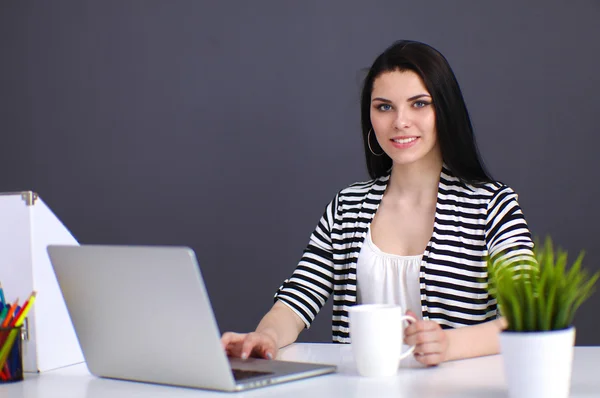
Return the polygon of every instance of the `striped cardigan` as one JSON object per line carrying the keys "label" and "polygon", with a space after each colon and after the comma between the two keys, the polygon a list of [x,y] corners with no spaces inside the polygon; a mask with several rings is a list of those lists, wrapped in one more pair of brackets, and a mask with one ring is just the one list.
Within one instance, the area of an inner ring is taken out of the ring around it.
{"label": "striped cardigan", "polygon": [[[513,190],[506,185],[496,182],[474,185],[464,184],[444,167],[441,174],[438,191],[433,234],[423,254],[420,269],[420,293],[423,319],[435,320],[445,329],[481,323],[497,317],[496,301],[487,293],[487,256],[493,260],[502,255],[516,261],[532,257],[533,244],[529,230]],[[290,278],[285,280],[275,295],[275,299],[287,305],[309,326],[328,298],[333,292],[333,315],[332,324],[333,342],[349,343],[348,307],[356,304],[356,263],[368,229],[381,201],[389,180],[389,175],[368,182],[356,183],[339,192],[328,206],[314,231],[297,267]]]}

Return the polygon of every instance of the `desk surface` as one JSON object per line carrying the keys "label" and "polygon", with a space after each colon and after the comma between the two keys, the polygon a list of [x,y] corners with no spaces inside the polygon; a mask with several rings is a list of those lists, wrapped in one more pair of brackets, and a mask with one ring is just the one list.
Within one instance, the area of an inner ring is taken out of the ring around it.
{"label": "desk surface", "polygon": [[[97,378],[89,374],[84,363],[37,375],[27,374],[24,382],[0,386],[0,397],[21,398],[47,398],[51,397],[72,398],[118,398],[141,397],[158,398],[219,396],[244,397],[339,397],[425,397],[430,398],[445,397],[490,398],[507,396],[501,355],[445,363],[437,367],[427,368],[420,365],[412,358],[404,361],[395,378],[371,379],[358,376],[349,345],[327,344],[294,344],[280,351],[278,359],[330,363],[338,365],[338,373],[239,393],[224,393]],[[576,347],[575,352],[571,392],[571,398],[600,396],[600,379],[598,371],[600,367],[600,347]]]}

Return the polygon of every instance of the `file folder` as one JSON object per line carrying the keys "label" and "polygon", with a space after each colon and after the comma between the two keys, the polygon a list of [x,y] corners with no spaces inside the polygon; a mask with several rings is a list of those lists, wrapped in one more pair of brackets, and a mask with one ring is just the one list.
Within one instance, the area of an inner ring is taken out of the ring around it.
{"label": "file folder", "polygon": [[77,241],[70,232],[35,192],[23,192],[0,193],[0,279],[8,301],[17,297],[25,298],[34,290],[38,292],[37,299],[28,316],[23,328],[23,368],[25,372],[42,372],[83,362],[83,356],[62,295],[48,257],[46,248],[50,244],[78,245]]}

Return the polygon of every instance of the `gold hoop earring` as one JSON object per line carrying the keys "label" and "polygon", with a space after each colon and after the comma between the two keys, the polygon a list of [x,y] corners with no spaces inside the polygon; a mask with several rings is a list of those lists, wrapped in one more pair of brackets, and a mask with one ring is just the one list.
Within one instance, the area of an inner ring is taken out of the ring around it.
{"label": "gold hoop earring", "polygon": [[373,129],[371,128],[368,133],[367,137],[367,141],[368,147],[371,153],[375,156],[382,156],[385,152],[383,151],[379,154],[377,154],[373,151],[370,142],[371,131],[372,133]]}

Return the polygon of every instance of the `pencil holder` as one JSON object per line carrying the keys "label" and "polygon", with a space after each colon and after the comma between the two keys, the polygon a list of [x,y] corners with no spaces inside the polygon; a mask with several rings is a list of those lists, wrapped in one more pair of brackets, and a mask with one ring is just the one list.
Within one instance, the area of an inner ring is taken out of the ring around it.
{"label": "pencil holder", "polygon": [[22,351],[22,341],[21,326],[17,327],[9,328],[0,328],[0,383],[14,382],[23,380]]}

